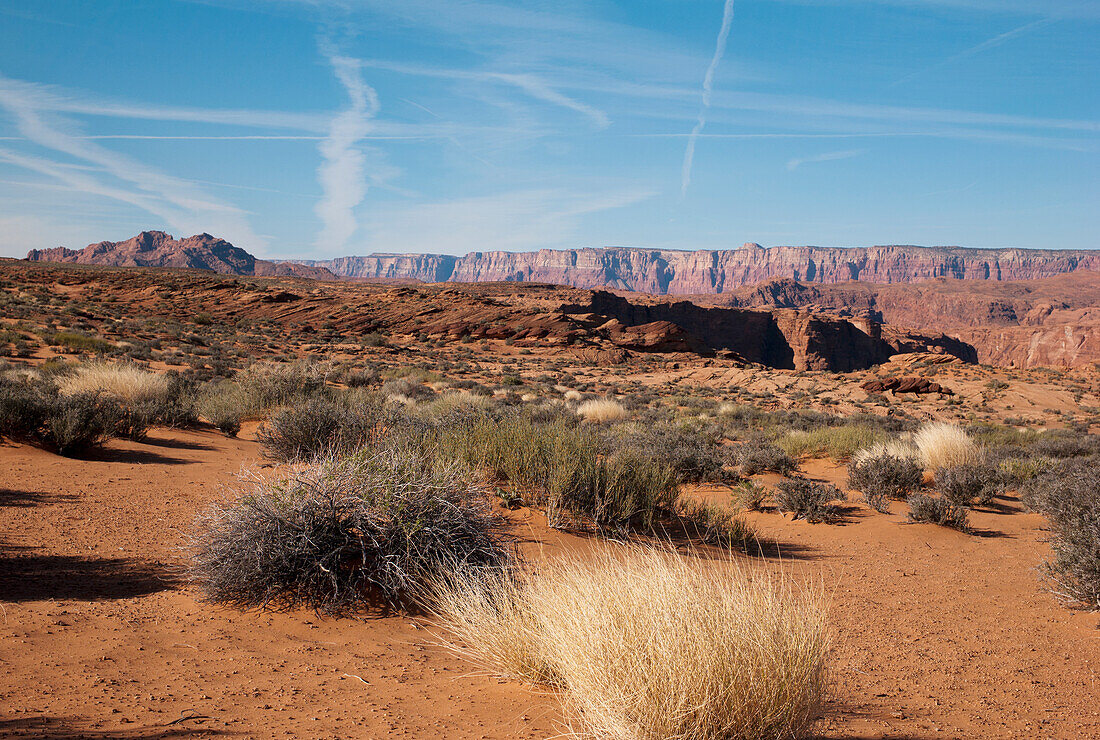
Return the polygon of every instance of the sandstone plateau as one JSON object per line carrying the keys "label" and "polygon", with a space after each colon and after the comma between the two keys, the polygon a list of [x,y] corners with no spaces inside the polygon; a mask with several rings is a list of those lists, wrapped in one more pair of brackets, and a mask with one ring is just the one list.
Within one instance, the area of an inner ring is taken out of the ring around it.
{"label": "sandstone plateau", "polygon": [[682,251],[616,247],[526,252],[475,252],[462,256],[411,254],[352,256],[320,261],[298,261],[303,264],[324,268],[341,277],[439,282],[523,281],[552,283],[584,288],[606,287],[653,294],[717,294],[780,277],[822,285],[858,281],[889,284],[948,278],[972,280],[1033,280],[1081,270],[1100,270],[1100,253],[1087,250],[974,249],[951,247],[887,246],[843,248],[782,246],[767,248],[748,243],[738,250]]}

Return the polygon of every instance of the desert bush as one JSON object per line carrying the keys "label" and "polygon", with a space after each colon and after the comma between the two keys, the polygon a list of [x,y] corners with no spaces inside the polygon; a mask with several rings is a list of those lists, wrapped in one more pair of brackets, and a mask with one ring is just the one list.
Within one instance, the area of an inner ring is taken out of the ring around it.
{"label": "desert bush", "polygon": [[934,474],[935,484],[946,500],[958,506],[985,505],[991,502],[995,496],[1003,492],[1007,484],[1006,476],[996,467],[987,463],[977,463],[951,466],[937,469]]}
{"label": "desert bush", "polygon": [[982,450],[968,435],[963,429],[954,424],[941,422],[930,422],[921,426],[913,436],[913,442],[919,451],[926,470],[980,462],[982,458]]}
{"label": "desert bush", "polygon": [[57,449],[58,453],[67,456],[81,452],[114,436],[119,424],[120,410],[116,402],[98,393],[76,393],[66,396],[59,396],[47,405],[43,422],[43,438]]}
{"label": "desert bush", "polygon": [[916,522],[926,522],[956,529],[965,532],[969,532],[968,515],[967,508],[953,503],[945,499],[921,493],[910,494],[907,500],[910,510],[908,515],[910,520]]}
{"label": "desert bush", "polygon": [[848,465],[848,486],[861,492],[866,503],[879,512],[887,513],[890,500],[896,498],[903,498],[922,485],[923,472],[919,465],[911,459],[882,454],[872,457],[855,455]]}
{"label": "desert bush", "polygon": [[710,564],[673,552],[628,549],[599,551],[594,557],[571,557],[545,561],[528,573],[460,571],[460,577],[438,583],[432,607],[440,624],[451,632],[453,650],[503,676],[516,677],[559,692],[565,705],[582,721],[584,736],[657,740],[663,738],[742,739],[803,737],[818,714],[827,684],[826,660],[831,640],[821,593],[765,577],[750,577],[728,562]]}
{"label": "desert bush", "polygon": [[423,400],[435,397],[436,393],[417,378],[407,376],[386,381],[382,386],[381,391],[385,396],[395,398],[405,398],[415,401]]}
{"label": "desert bush", "polygon": [[833,485],[813,482],[805,480],[784,480],[777,485],[775,499],[779,511],[793,513],[794,520],[801,518],[813,523],[839,521],[842,517],[841,507],[831,502],[847,500],[845,494]]}
{"label": "desert bush", "polygon": [[201,417],[228,436],[235,436],[240,430],[241,424],[249,405],[240,386],[233,382],[224,380],[219,382],[209,383],[202,387],[196,398],[195,408]]}
{"label": "desert bush", "polygon": [[41,428],[54,393],[46,391],[43,384],[29,377],[15,378],[5,376],[0,379],[0,437],[12,439],[27,439],[36,436]]}
{"label": "desert bush", "polygon": [[439,579],[457,567],[503,566],[512,555],[504,534],[504,523],[473,488],[460,466],[446,465],[414,448],[389,447],[377,452],[320,462],[277,482],[260,482],[235,500],[213,507],[200,518],[194,538],[193,576],[210,599],[243,608],[292,608],[304,605],[323,613],[336,614],[367,608],[379,597],[395,604],[419,598],[427,581]]}
{"label": "desert bush", "polygon": [[611,423],[621,421],[629,417],[629,413],[623,405],[614,399],[605,398],[592,399],[581,404],[577,407],[577,414],[585,421],[591,423]]}
{"label": "desert bush", "polygon": [[1052,458],[1066,458],[1090,456],[1100,454],[1100,438],[1095,435],[1077,433],[1070,430],[1051,430],[1039,436],[1031,447],[1031,451],[1034,455]]}
{"label": "desert bush", "polygon": [[376,368],[371,367],[360,369],[351,369],[344,374],[342,380],[350,388],[358,388],[376,385],[380,382],[380,375]]}
{"label": "desert bush", "polygon": [[739,467],[740,474],[746,476],[766,472],[774,472],[786,475],[797,469],[798,465],[794,459],[778,446],[757,440],[742,443],[734,448],[731,455],[734,464]]}
{"label": "desert bush", "polygon": [[717,439],[703,431],[681,424],[660,423],[656,424],[634,423],[627,425],[612,425],[605,441],[610,449],[631,449],[641,453],[648,454],[670,466],[676,473],[679,481],[687,483],[720,480],[726,477],[724,469],[725,457]]}
{"label": "desert bush", "polygon": [[294,461],[315,458],[322,455],[347,454],[367,444],[373,444],[380,440],[387,415],[380,398],[360,395],[352,402],[318,397],[309,399],[299,405],[278,409],[258,431],[257,435],[267,457],[281,461]]}
{"label": "desert bush", "polygon": [[746,510],[755,511],[760,509],[767,495],[767,489],[754,481],[749,481],[745,480],[738,483],[733,489],[732,497],[734,506],[738,510]]}
{"label": "desert bush", "polygon": [[795,430],[778,439],[776,444],[790,455],[797,458],[803,456],[827,456],[837,460],[846,460],[859,450],[873,445],[884,438],[884,433],[873,427],[861,423],[841,426],[822,427],[807,431]]}
{"label": "desert bush", "polygon": [[1095,459],[1068,461],[1059,466],[1057,470],[1039,477],[1029,483],[1020,493],[1029,507],[1044,513],[1050,521],[1051,543],[1055,559],[1044,563],[1044,570],[1056,594],[1065,599],[1092,609],[1100,609],[1100,482],[1097,478]]}

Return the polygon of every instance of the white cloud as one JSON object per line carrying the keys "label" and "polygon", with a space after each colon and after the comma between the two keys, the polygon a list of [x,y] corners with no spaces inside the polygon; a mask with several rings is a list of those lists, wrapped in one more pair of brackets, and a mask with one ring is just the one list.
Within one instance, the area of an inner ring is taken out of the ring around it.
{"label": "white cloud", "polygon": [[705,73],[702,88],[702,102],[697,120],[688,140],[682,165],[681,180],[681,196],[685,195],[690,184],[696,142],[706,123],[706,115],[711,105],[711,101],[714,75],[721,60],[724,55],[733,17],[734,0],[725,0],[722,19],[714,53]]}
{"label": "white cloud", "polygon": [[366,154],[357,146],[370,130],[370,121],[380,108],[376,92],[362,80],[360,66],[357,60],[329,53],[327,57],[338,79],[350,98],[350,107],[340,113],[332,120],[328,136],[318,147],[323,159],[317,171],[318,180],[322,188],[322,198],[314,208],[323,225],[315,244],[316,248],[330,251],[342,249],[358,227],[354,210],[364,199],[367,191]]}

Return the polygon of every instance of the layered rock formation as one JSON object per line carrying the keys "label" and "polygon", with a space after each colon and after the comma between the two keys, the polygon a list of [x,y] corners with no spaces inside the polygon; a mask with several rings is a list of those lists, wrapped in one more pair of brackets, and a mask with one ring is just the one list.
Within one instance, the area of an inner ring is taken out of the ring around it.
{"label": "layered rock formation", "polygon": [[30,251],[26,259],[32,261],[62,262],[111,266],[186,268],[212,271],[223,274],[271,276],[290,276],[320,279],[335,279],[335,275],[323,268],[288,262],[278,263],[257,259],[246,251],[228,242],[205,233],[177,240],[171,235],[158,231],[148,231],[122,242],[103,241],[76,251],[63,247]]}
{"label": "layered rock formation", "polygon": [[911,285],[877,285],[857,282],[843,285],[813,285],[790,280],[778,280],[720,296],[698,296],[696,301],[740,308],[793,308],[843,317],[861,317],[868,320],[950,334],[975,347],[982,364],[1023,367],[1046,366],[1082,366],[1100,361],[1100,273],[1081,270],[1069,274],[1035,280],[1003,282],[938,279]]}
{"label": "layered rock formation", "polygon": [[741,249],[714,251],[680,251],[617,247],[527,252],[474,252],[461,257],[442,255],[371,255],[301,263],[326,268],[342,278],[403,279],[430,282],[530,281],[554,283],[584,288],[607,287],[656,294],[716,294],[781,277],[816,284],[833,284],[857,280],[883,284],[906,283],[946,277],[971,280],[1033,280],[1085,269],[1100,270],[1100,253],[1088,251],[1003,249],[997,250],[938,247],[889,246],[842,248],[780,246],[766,249],[756,244],[746,244]]}

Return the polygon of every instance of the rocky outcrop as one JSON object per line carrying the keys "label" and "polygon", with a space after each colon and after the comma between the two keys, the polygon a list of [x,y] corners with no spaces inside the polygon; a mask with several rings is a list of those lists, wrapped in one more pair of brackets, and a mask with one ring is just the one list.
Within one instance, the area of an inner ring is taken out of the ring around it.
{"label": "rocky outcrop", "polygon": [[881,393],[889,391],[893,394],[911,393],[917,395],[936,393],[948,396],[955,395],[954,390],[923,377],[906,376],[908,377],[890,377],[866,381],[859,387],[869,393]]}
{"label": "rocky outcrop", "polygon": [[654,331],[652,327],[674,325],[686,348],[702,353],[731,352],[751,362],[777,368],[846,371],[865,369],[884,362],[899,352],[921,351],[953,355],[967,362],[977,360],[974,348],[956,339],[942,335],[927,335],[895,329],[885,333],[878,322],[823,316],[793,309],[753,310],[700,306],[689,301],[645,303],[635,303],[607,291],[594,291],[588,304],[562,305],[561,312],[574,317],[583,325],[597,323],[600,330],[612,323],[618,333],[625,326],[644,333]]}
{"label": "rocky outcrop", "polygon": [[372,255],[302,263],[326,268],[341,277],[407,279],[429,282],[535,281],[585,288],[606,287],[656,294],[717,294],[778,278],[815,284],[836,284],[855,280],[889,284],[948,278],[975,280],[1031,280],[1085,269],[1100,270],[1100,253],[1084,250],[973,249],[953,247],[886,246],[845,248],[784,246],[767,248],[750,243],[737,250],[682,251],[616,247],[528,252],[474,252],[461,257],[442,255]]}
{"label": "rocky outcrop", "polygon": [[103,241],[78,250],[61,247],[29,252],[26,259],[30,261],[60,262],[125,267],[155,267],[199,269],[224,274],[268,276],[287,276],[335,280],[334,275],[325,268],[293,263],[278,263],[257,259],[248,252],[225,241],[205,233],[178,240],[168,234],[158,231],[148,231],[121,242]]}

